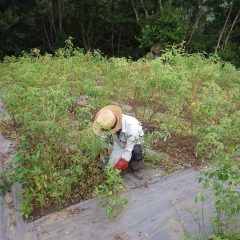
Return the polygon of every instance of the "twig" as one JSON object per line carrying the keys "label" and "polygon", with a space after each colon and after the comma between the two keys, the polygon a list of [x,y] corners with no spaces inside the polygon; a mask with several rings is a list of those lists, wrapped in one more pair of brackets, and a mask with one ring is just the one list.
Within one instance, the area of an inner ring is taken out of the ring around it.
{"label": "twig", "polygon": [[176,213],[181,226],[182,226],[183,229],[186,234],[187,232],[187,231],[182,221],[178,211],[177,210],[174,204],[172,202],[172,205]]}

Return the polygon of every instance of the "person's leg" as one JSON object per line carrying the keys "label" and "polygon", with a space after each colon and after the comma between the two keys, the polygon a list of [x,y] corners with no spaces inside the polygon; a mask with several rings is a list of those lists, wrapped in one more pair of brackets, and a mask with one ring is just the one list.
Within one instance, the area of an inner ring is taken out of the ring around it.
{"label": "person's leg", "polygon": [[134,147],[133,152],[132,150],[132,155],[131,159],[129,163],[130,168],[134,170],[135,171],[142,169],[144,165],[143,160],[143,155],[142,148],[140,144],[136,144]]}

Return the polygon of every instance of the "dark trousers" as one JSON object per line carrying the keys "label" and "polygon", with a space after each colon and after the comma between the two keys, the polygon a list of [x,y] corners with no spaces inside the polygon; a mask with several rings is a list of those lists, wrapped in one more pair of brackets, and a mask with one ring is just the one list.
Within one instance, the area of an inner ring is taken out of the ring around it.
{"label": "dark trousers", "polygon": [[134,149],[132,151],[132,156],[130,161],[129,164],[133,171],[134,170],[136,171],[142,169],[144,164],[143,163],[143,155],[142,148],[140,144],[136,144],[134,147]]}

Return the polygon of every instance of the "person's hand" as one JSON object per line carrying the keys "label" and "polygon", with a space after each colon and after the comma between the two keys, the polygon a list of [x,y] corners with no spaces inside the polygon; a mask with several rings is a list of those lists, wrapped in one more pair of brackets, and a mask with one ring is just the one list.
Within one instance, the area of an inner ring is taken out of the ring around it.
{"label": "person's hand", "polygon": [[129,162],[123,158],[122,158],[114,165],[113,169],[117,169],[121,171],[122,172],[123,172],[128,168]]}

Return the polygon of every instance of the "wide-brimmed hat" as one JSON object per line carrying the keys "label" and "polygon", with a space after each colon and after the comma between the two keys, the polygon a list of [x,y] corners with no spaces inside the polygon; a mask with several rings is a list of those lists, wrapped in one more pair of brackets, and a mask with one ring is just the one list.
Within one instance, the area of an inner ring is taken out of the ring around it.
{"label": "wide-brimmed hat", "polygon": [[96,115],[94,119],[93,126],[94,133],[98,135],[105,131],[111,130],[115,132],[119,131],[121,129],[122,125],[122,111],[120,107],[113,105],[109,105],[99,110]]}

